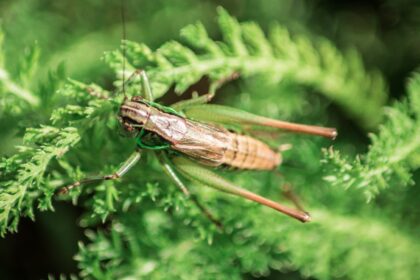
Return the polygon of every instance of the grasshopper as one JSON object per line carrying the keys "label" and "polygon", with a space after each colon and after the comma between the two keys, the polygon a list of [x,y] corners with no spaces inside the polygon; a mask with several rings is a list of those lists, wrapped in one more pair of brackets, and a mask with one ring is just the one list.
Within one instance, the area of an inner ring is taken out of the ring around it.
{"label": "grasshopper", "polygon": [[[333,139],[337,136],[336,129],[330,128],[298,124],[267,118],[225,106],[207,104],[214,97],[216,90],[225,80],[212,84],[208,94],[166,106],[154,102],[153,93],[145,71],[137,70],[125,81],[126,50],[123,46],[123,77],[122,90],[124,94],[124,100],[120,106],[118,118],[125,131],[136,138],[137,147],[127,160],[122,163],[119,169],[109,175],[92,177],[81,180],[60,189],[57,193],[64,194],[79,186],[105,180],[115,180],[120,178],[139,162],[144,151],[148,150],[156,155],[164,171],[181,191],[194,202],[201,211],[217,226],[221,229],[221,224],[199,201],[189,190],[180,175],[188,179],[233,195],[239,196],[272,208],[291,217],[303,222],[310,221],[310,216],[295,199],[291,199],[298,209],[290,208],[240,187],[227,180],[208,169],[225,166],[238,169],[253,170],[275,170],[282,162],[281,149],[274,149],[258,139],[230,130],[225,127],[238,125],[247,126],[258,126],[275,128],[298,133],[302,133],[322,136]],[[139,95],[128,99],[126,95],[125,86],[139,76],[142,88]],[[121,6],[121,16],[123,31],[123,41],[126,37],[124,0]],[[93,96],[104,98],[92,92],[88,92]]]}
{"label": "grasshopper", "polygon": [[215,96],[215,90],[210,90],[210,93],[176,103],[169,107],[153,102],[153,94],[145,71],[137,70],[123,83],[123,87],[135,76],[140,78],[142,90],[141,95],[130,98],[125,97],[119,109],[119,119],[123,128],[136,138],[137,148],[114,174],[84,179],[62,188],[59,193],[63,194],[76,187],[86,184],[104,180],[114,180],[120,178],[139,162],[142,153],[148,150],[156,155],[164,171],[172,180],[175,185],[194,201],[206,216],[215,223],[220,224],[191,194],[184,182],[183,178],[265,205],[303,222],[310,221],[310,215],[305,211],[288,207],[240,187],[216,174],[210,169],[224,166],[238,169],[255,170],[276,170],[282,161],[281,149],[274,149],[256,138],[227,129],[226,126],[233,125],[270,127],[288,131],[322,136],[333,139],[337,136],[336,129],[285,122],[256,115],[233,108],[220,105],[206,104]]}

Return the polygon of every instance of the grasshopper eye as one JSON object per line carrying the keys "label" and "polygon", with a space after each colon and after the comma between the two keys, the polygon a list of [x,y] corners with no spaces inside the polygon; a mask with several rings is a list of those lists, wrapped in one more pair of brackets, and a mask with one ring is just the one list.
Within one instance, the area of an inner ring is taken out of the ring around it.
{"label": "grasshopper eye", "polygon": [[135,130],[135,128],[131,125],[128,123],[123,123],[123,126],[124,130],[130,133],[134,132]]}
{"label": "grasshopper eye", "polygon": [[131,99],[131,101],[136,102],[140,102],[144,100],[145,99],[141,96],[133,96]]}
{"label": "grasshopper eye", "polygon": [[120,133],[122,136],[129,137],[133,137],[137,135],[138,133],[138,129],[139,125],[135,125],[133,124],[128,120],[124,118],[120,118]]}

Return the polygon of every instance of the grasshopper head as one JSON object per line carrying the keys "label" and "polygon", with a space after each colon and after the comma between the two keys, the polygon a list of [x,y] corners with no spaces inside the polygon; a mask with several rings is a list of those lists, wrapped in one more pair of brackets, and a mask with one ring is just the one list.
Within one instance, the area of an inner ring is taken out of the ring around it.
{"label": "grasshopper head", "polygon": [[134,96],[129,100],[124,101],[120,108],[119,116],[120,122],[123,126],[124,130],[130,134],[137,134],[145,125],[149,121],[151,107],[146,103],[144,102],[142,97],[138,96]]}

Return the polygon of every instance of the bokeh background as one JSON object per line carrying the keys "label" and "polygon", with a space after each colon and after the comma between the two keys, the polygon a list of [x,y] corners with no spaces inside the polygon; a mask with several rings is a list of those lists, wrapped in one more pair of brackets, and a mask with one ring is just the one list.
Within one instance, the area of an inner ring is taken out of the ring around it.
{"label": "bokeh background", "polygon": [[[340,50],[352,47],[360,51],[367,69],[380,69],[390,87],[390,103],[403,95],[407,76],[417,67],[420,60],[420,1],[401,0],[397,1],[334,1],[308,0],[256,1],[248,0],[206,1],[180,0],[126,1],[125,6],[127,33],[127,39],[143,42],[154,48],[171,39],[177,39],[180,28],[198,20],[202,21],[214,37],[220,36],[216,24],[216,7],[221,5],[241,21],[248,20],[256,21],[265,29],[275,21],[287,27],[292,33],[305,34],[309,37],[323,36],[331,40]],[[50,0],[0,0],[0,23],[5,35],[5,48],[8,70],[12,73],[18,73],[19,59],[33,44],[39,45],[41,66],[32,82],[36,88],[38,81],[46,81],[49,71],[62,67],[62,75],[86,82],[93,82],[110,87],[113,80],[113,73],[100,59],[104,51],[116,49],[122,37],[122,23],[120,13],[121,1],[79,0],[54,1]],[[77,273],[76,263],[72,258],[77,252],[77,241],[86,239],[76,223],[83,210],[67,203],[56,202],[54,212],[38,213],[36,224],[28,219],[23,219],[16,234],[8,234],[0,240],[0,279],[45,279],[48,273]],[[368,140],[363,130],[338,113],[341,126],[349,129],[342,133],[356,143],[361,152],[365,151]],[[44,115],[19,120],[3,118],[0,122],[3,135],[10,133],[15,127],[41,123],[48,118],[48,109]],[[299,273],[272,274],[270,279],[281,277],[300,279]],[[13,152],[12,147],[5,144],[1,149],[2,156]]]}

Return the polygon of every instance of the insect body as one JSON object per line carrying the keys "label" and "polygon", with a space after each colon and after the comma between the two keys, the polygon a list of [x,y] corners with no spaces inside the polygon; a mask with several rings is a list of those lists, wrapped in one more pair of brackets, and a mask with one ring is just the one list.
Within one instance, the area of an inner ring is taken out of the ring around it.
{"label": "insect body", "polygon": [[121,106],[120,115],[127,127],[131,122],[134,126],[140,124],[141,129],[154,133],[163,139],[169,144],[171,149],[175,150],[196,160],[205,165],[216,167],[223,165],[243,169],[266,170],[271,170],[277,167],[281,162],[281,154],[273,150],[266,144],[258,140],[251,137],[230,132],[221,126],[218,126],[195,121],[172,114],[164,112],[150,105],[140,97],[134,97],[131,101],[127,101]]}
{"label": "insect body", "polygon": [[286,214],[303,222],[309,221],[310,217],[306,212],[287,207],[235,185],[216,174],[205,166],[211,167],[226,166],[239,169],[258,170],[273,170],[280,165],[282,158],[279,150],[273,149],[263,142],[252,137],[228,130],[225,126],[230,125],[262,126],[276,128],[294,132],[318,135],[333,138],[337,135],[335,129],[297,124],[275,120],[255,115],[232,108],[223,106],[206,104],[214,94],[210,93],[206,95],[174,104],[170,108],[153,102],[152,92],[145,72],[136,70],[135,74],[141,78],[144,96],[134,96],[129,101],[126,97],[120,108],[119,117],[124,129],[136,135],[138,148],[121,166],[116,172],[110,175],[89,178],[60,189],[60,193],[66,193],[71,189],[80,185],[97,181],[117,179],[121,177],[139,161],[144,150],[151,150],[158,158],[164,171],[181,190],[194,201],[204,214],[218,225],[218,221],[199,202],[196,197],[192,196],[179,174],[191,180],[210,187],[257,202]]}

